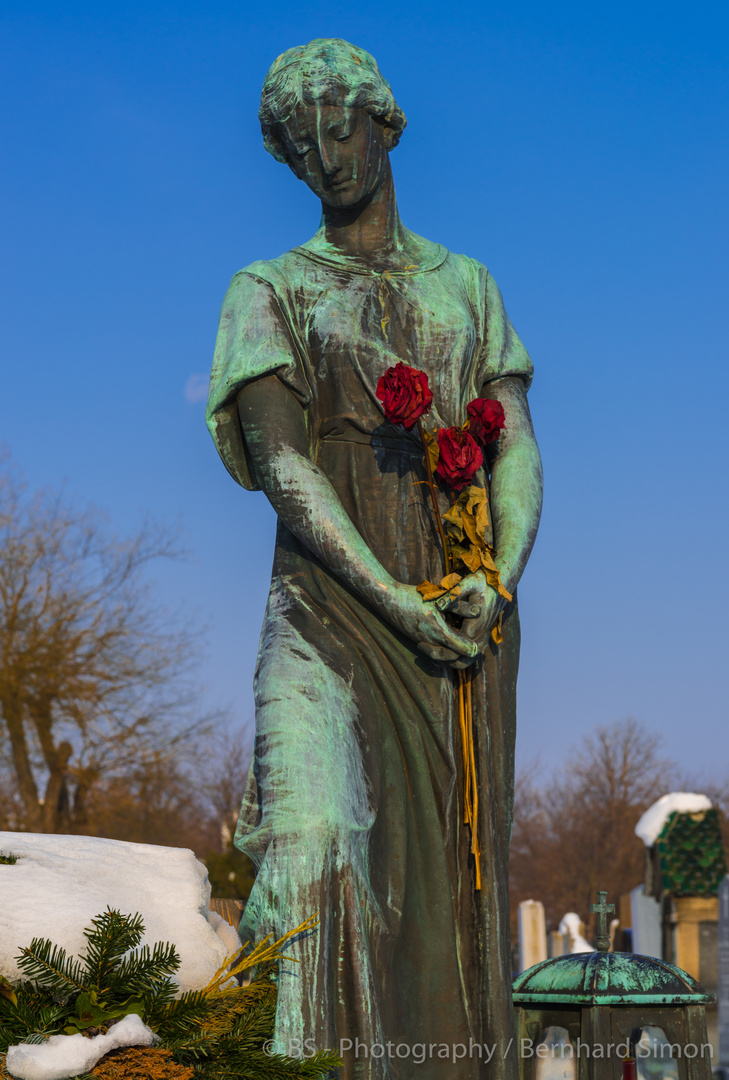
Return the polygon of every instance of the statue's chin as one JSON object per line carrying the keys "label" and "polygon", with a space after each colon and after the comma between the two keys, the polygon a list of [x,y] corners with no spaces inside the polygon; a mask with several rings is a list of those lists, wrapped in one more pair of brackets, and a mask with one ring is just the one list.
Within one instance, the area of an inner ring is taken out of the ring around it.
{"label": "statue's chin", "polygon": [[354,181],[349,181],[337,190],[328,189],[320,195],[323,203],[333,209],[342,210],[350,210],[360,207],[364,208],[371,200],[377,189],[376,185],[372,190],[363,194],[361,186]]}

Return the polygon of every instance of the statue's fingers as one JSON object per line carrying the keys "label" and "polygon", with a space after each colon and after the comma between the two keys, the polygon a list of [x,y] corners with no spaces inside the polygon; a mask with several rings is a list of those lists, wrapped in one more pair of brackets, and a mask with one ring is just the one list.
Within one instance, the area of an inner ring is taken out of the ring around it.
{"label": "statue's fingers", "polygon": [[465,622],[461,628],[461,632],[470,640],[478,640],[483,634],[485,626],[483,620],[475,620]]}
{"label": "statue's fingers", "polygon": [[417,643],[418,649],[425,655],[432,660],[440,662],[449,663],[455,661],[459,658],[459,654],[453,650],[446,647],[429,643],[429,642],[422,641]]}
{"label": "statue's fingers", "polygon": [[423,641],[416,645],[420,651],[430,659],[437,662],[446,663],[456,669],[464,669],[475,663],[478,658],[478,651],[472,656],[460,654],[444,646],[436,645]]}
{"label": "statue's fingers", "polygon": [[461,670],[472,666],[478,658],[478,655],[471,657],[464,657],[462,656],[450,663],[450,666],[455,669]]}
{"label": "statue's fingers", "polygon": [[465,600],[454,600],[447,609],[452,614],[459,617],[469,619],[474,619],[479,617],[481,613],[481,606],[477,604],[471,603]]}

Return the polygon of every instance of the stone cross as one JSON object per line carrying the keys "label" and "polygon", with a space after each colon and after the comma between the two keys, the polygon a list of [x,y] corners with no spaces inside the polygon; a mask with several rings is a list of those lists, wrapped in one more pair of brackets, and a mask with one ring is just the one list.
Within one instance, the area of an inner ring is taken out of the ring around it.
{"label": "stone cross", "polygon": [[598,904],[590,904],[590,913],[597,913],[597,937],[596,942],[598,951],[605,952],[609,951],[610,945],[610,937],[607,922],[607,915],[615,912],[615,908],[614,904],[606,904],[607,891],[598,891]]}

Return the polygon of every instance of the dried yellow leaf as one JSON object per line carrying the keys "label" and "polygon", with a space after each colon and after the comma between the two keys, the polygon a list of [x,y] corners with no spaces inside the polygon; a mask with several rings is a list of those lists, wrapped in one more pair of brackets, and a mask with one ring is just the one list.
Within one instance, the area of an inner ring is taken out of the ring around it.
{"label": "dried yellow leaf", "polygon": [[481,561],[480,552],[472,548],[460,548],[460,559],[471,573],[476,573],[481,567]]}
{"label": "dried yellow leaf", "polygon": [[476,549],[481,548],[485,542],[483,534],[478,532],[476,518],[464,508],[461,512],[461,519],[464,531],[472,546]]}
{"label": "dried yellow leaf", "polygon": [[421,595],[425,601],[434,600],[448,594],[454,597],[458,596],[461,590],[458,584],[461,580],[461,575],[454,572],[448,575],[442,579],[438,586],[427,580],[416,586],[417,590]]}
{"label": "dried yellow leaf", "polygon": [[421,595],[425,601],[436,599],[444,595],[447,590],[440,587],[427,580],[416,586],[417,590]]}
{"label": "dried yellow leaf", "polygon": [[499,645],[503,642],[502,625],[502,616],[501,613],[491,630],[491,637],[495,644]]}
{"label": "dried yellow leaf", "polygon": [[468,512],[474,515],[476,520],[476,528],[480,536],[483,537],[489,525],[488,510],[488,496],[485,488],[480,488],[472,486],[468,490],[468,495],[467,508]]}
{"label": "dried yellow leaf", "polygon": [[464,533],[461,521],[461,509],[456,501],[449,509],[446,513],[442,515],[442,520],[445,525],[448,535],[453,537],[460,542],[464,537]]}
{"label": "dried yellow leaf", "polygon": [[486,545],[484,549],[480,552],[480,557],[486,576],[488,584],[493,588],[505,599],[509,602],[513,599],[512,594],[507,591],[501,582],[500,575],[493,558],[493,549]]}
{"label": "dried yellow leaf", "polygon": [[441,579],[440,585],[447,591],[452,591],[456,595],[460,592],[460,588],[457,588],[458,584],[461,580],[461,575],[454,572]]}

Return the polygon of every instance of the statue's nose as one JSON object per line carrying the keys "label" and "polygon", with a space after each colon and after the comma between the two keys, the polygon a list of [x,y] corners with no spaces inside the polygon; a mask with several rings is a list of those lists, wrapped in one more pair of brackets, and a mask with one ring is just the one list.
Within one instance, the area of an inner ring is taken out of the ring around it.
{"label": "statue's nose", "polygon": [[323,171],[330,178],[340,171],[342,167],[338,160],[338,156],[335,148],[329,146],[325,143],[319,144],[319,155]]}

